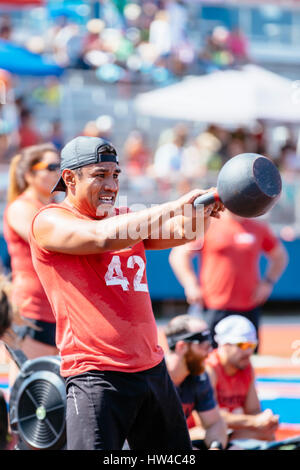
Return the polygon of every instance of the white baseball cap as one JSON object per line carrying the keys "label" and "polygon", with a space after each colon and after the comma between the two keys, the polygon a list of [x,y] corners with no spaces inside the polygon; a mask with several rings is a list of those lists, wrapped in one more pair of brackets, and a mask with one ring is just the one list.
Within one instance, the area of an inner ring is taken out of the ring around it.
{"label": "white baseball cap", "polygon": [[231,315],[221,320],[216,326],[215,329],[215,340],[219,345],[228,344],[234,344],[246,342],[250,342],[257,343],[257,337],[256,330],[252,322],[246,318],[240,315]]}

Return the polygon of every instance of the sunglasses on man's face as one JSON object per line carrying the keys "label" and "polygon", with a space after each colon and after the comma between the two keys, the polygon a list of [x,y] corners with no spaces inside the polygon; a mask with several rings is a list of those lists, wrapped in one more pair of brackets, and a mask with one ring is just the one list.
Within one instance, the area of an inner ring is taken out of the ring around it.
{"label": "sunglasses on man's face", "polygon": [[51,172],[54,171],[58,171],[60,168],[60,164],[58,163],[49,163],[49,164],[45,162],[40,162],[36,164],[32,167],[33,172],[34,171],[43,170],[45,169]]}
{"label": "sunglasses on man's face", "polygon": [[236,346],[238,346],[238,348],[244,351],[251,348],[252,349],[254,350],[256,348],[257,344],[256,342],[241,342],[236,344]]}

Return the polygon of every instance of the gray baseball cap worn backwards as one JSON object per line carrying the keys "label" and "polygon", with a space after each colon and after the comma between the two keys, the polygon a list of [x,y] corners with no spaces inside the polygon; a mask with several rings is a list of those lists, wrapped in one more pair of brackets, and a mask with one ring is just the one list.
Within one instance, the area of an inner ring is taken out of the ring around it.
{"label": "gray baseball cap worn backwards", "polygon": [[[61,173],[66,169],[75,169],[95,163],[106,162],[114,162],[119,164],[117,153],[115,149],[111,143],[104,139],[96,137],[78,136],[66,144],[61,151],[61,158],[60,169]],[[51,192],[58,191],[66,191],[66,185],[61,175]]]}

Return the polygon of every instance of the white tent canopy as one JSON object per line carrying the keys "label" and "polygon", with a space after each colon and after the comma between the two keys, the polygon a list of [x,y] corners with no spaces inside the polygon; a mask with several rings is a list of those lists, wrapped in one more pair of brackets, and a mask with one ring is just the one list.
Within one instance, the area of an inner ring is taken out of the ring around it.
{"label": "white tent canopy", "polygon": [[240,70],[219,71],[203,76],[189,76],[178,83],[170,86],[138,95],[135,101],[135,108],[138,113],[155,117],[202,122],[212,122],[218,124],[236,125],[248,124],[258,119],[270,120],[279,122],[290,123],[300,122],[300,82],[295,82],[254,65],[246,65]]}

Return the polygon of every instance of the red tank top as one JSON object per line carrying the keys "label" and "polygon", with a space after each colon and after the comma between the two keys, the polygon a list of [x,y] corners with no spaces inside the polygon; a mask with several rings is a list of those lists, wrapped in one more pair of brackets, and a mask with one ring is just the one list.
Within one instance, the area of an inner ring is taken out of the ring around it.
{"label": "red tank top", "polygon": [[[144,246],[142,242],[123,250],[90,255],[72,255],[49,251],[42,248],[36,242],[32,229],[30,235],[30,242],[34,266],[39,275],[56,317],[56,342],[61,354],[61,376],[75,375],[91,370],[108,370],[130,372],[142,371],[153,367],[163,360],[163,352],[157,341],[157,330],[148,289],[145,269],[146,261]],[[84,219],[89,219],[63,203],[57,205],[53,204],[41,209],[33,220],[32,227],[40,212],[59,207]]]}
{"label": "red tank top", "polygon": [[217,349],[214,349],[205,362],[213,369],[217,377],[216,388],[217,401],[221,409],[224,408],[231,412],[243,412],[246,398],[251,383],[253,379],[253,370],[251,364],[243,370],[238,370],[237,373],[231,376],[226,374],[223,365],[221,364]]}
{"label": "red tank top", "polygon": [[[8,207],[16,201],[13,201],[6,209],[4,213],[3,226],[4,237],[6,241],[9,254],[11,259],[12,279],[12,301],[19,309],[21,315],[27,318],[53,323],[56,321],[44,290],[36,273],[32,263],[31,253],[29,244],[12,229],[8,223],[7,216]],[[40,201],[28,198],[24,195],[20,195],[17,199],[18,201],[22,200],[27,201],[34,205],[39,210],[43,205]]]}

